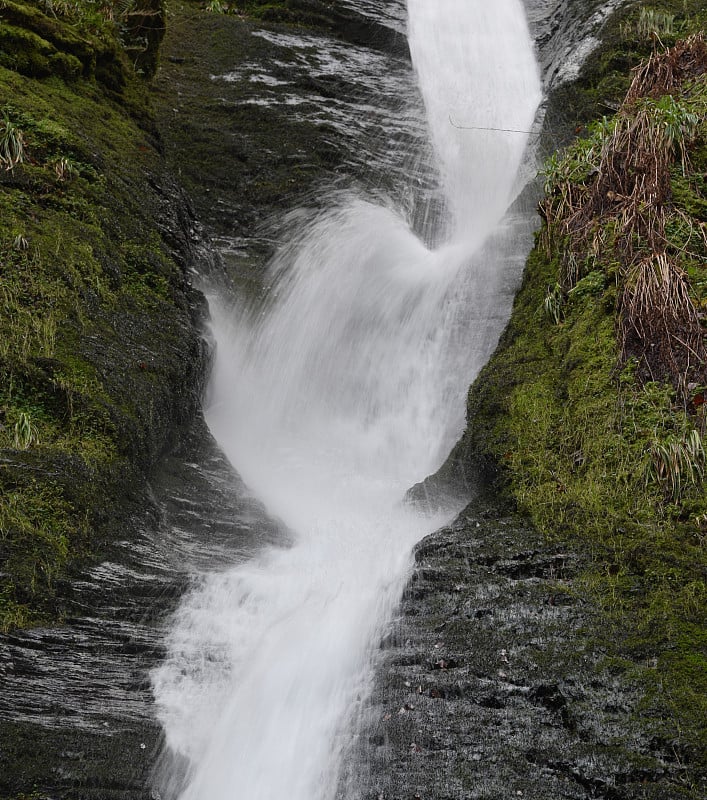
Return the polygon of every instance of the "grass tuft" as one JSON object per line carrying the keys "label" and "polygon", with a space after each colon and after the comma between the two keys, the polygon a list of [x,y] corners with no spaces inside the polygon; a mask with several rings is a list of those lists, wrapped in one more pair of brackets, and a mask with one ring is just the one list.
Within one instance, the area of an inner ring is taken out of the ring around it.
{"label": "grass tuft", "polygon": [[31,416],[28,412],[20,411],[14,427],[14,444],[17,449],[23,450],[27,450],[30,446],[39,442],[37,428],[32,420]]}
{"label": "grass tuft", "polygon": [[25,141],[23,132],[17,125],[12,122],[7,114],[4,114],[2,120],[0,120],[0,165],[4,167],[6,171],[11,171],[16,166],[24,161],[25,153]]}
{"label": "grass tuft", "polygon": [[667,441],[654,443],[650,450],[650,460],[646,473],[646,480],[660,485],[667,497],[673,501],[680,501],[687,490],[694,487],[701,488],[705,477],[705,452],[701,436],[697,430],[693,429],[680,439],[672,438]]}

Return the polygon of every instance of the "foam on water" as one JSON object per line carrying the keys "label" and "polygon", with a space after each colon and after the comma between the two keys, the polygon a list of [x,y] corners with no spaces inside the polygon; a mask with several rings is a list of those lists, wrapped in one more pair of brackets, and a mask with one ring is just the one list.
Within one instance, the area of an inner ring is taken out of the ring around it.
{"label": "foam on water", "polygon": [[275,800],[324,800],[335,795],[339,761],[347,743],[347,725],[370,685],[371,654],[401,594],[413,544],[442,521],[421,516],[400,503],[405,490],[437,467],[462,426],[465,388],[489,351],[484,324],[497,313],[498,277],[510,222],[500,223],[517,189],[526,139],[523,134],[459,129],[453,125],[529,130],[540,98],[539,78],[520,0],[408,0],[410,44],[444,188],[447,213],[440,221],[448,243],[433,250],[415,234],[404,212],[357,197],[339,195],[328,210],[296,231],[270,267],[271,294],[266,305],[255,309],[210,298],[217,349],[207,420],[218,442],[254,492],[292,531],[293,543],[223,572],[203,574],[180,606],[167,637],[167,656],[152,681],[172,760],[161,779],[161,795],[189,800]]}

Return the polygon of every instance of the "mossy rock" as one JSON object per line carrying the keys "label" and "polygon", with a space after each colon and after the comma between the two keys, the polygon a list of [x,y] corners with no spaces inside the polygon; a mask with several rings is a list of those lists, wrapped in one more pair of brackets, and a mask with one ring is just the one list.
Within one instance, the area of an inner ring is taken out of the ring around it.
{"label": "mossy rock", "polygon": [[90,75],[94,69],[97,52],[103,54],[108,51],[118,52],[114,46],[87,33],[81,35],[74,31],[70,25],[48,16],[35,7],[25,3],[16,3],[11,0],[3,0],[0,10],[0,19],[3,28],[7,26],[24,32],[28,43],[32,41],[44,43],[43,48],[49,46],[53,52],[62,52],[72,56],[81,62],[84,76]]}
{"label": "mossy rock", "polygon": [[85,558],[95,558],[105,540],[115,533],[123,502],[199,408],[207,360],[199,328],[205,312],[204,299],[189,286],[187,271],[193,258],[189,206],[163,164],[144,85],[128,61],[113,25],[100,25],[94,33],[83,31],[81,20],[49,19],[31,4],[8,2],[0,12],[0,37],[23,44],[27,62],[0,63],[0,125],[21,143],[21,157],[10,169],[0,169],[0,265],[3,286],[0,322],[0,462],[2,553],[0,584],[0,628],[59,617],[61,605],[56,592],[68,573]]}
{"label": "mossy rock", "polygon": [[0,29],[0,65],[8,69],[13,69],[23,75],[30,77],[46,77],[52,73],[50,60],[58,55],[57,51],[50,43],[31,31],[11,25],[3,25]]}

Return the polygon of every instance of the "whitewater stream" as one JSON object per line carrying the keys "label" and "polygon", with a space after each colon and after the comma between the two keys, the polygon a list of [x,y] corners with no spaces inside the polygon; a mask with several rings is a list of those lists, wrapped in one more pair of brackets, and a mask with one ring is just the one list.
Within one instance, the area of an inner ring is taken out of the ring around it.
{"label": "whitewater stream", "polygon": [[381,85],[381,108],[359,113],[386,114],[399,122],[396,150],[362,126],[357,135],[368,139],[371,161],[382,147],[393,177],[391,191],[364,192],[338,188],[317,212],[299,211],[268,270],[266,299],[243,301],[212,291],[210,299],[216,356],[206,418],[211,432],[248,487],[289,530],[289,542],[267,547],[240,564],[199,571],[171,621],[164,660],[151,674],[158,715],[165,731],[166,753],[155,779],[162,797],[189,800],[325,800],[333,797],[356,711],[371,689],[371,656],[399,600],[409,568],[412,545],[454,513],[425,516],[401,502],[407,489],[439,466],[463,427],[465,389],[488,355],[507,313],[509,272],[516,276],[527,244],[528,217],[508,212],[528,176],[528,144],[541,98],[539,71],[521,0],[407,0],[407,32],[416,87],[412,93],[363,51],[331,52],[326,69],[346,68]]}

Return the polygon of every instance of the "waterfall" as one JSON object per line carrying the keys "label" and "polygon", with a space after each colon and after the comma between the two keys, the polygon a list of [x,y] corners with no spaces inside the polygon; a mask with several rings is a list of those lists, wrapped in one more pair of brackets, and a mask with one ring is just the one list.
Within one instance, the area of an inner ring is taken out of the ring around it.
{"label": "waterfall", "polygon": [[489,353],[488,321],[498,314],[499,273],[510,250],[505,212],[520,187],[519,170],[540,96],[538,72],[520,0],[408,0],[409,41],[444,194],[436,248],[414,234],[415,222],[391,204],[338,193],[327,210],[297,229],[269,266],[269,300],[256,307],[210,298],[217,349],[207,419],[214,436],[251,489],[292,533],[292,542],[235,567],[202,575],[176,612],[166,641],[167,657],[151,678],[171,760],[159,786],[162,796],[194,800],[329,800],[334,794],[348,724],[370,685],[371,654],[402,592],[414,543],[444,520],[420,515],[400,502],[405,490],[437,467],[462,428],[466,387]]}
{"label": "waterfall", "polygon": [[496,226],[507,209],[518,180],[518,171],[540,98],[538,70],[529,37],[524,11],[520,0],[502,0],[486,5],[482,0],[408,0],[410,49],[427,112],[432,139],[439,164],[449,208],[449,223],[452,237],[466,241],[472,250],[482,242]]}

